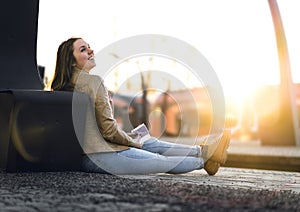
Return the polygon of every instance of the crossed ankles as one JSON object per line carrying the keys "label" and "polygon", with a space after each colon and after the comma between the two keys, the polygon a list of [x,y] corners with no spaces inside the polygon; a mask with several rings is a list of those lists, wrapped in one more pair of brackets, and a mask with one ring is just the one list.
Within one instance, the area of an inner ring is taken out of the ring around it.
{"label": "crossed ankles", "polygon": [[213,143],[213,144],[204,145],[202,146],[203,154],[203,158],[208,161],[206,161],[204,165],[204,168],[209,175],[214,175],[217,173],[220,166],[225,164],[225,163],[227,159],[227,151],[230,141],[231,133],[230,129],[225,129],[220,139]]}

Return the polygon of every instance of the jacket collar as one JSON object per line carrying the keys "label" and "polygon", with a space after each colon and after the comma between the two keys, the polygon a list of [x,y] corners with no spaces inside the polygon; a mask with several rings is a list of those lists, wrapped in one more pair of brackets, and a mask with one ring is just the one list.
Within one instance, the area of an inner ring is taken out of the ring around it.
{"label": "jacket collar", "polygon": [[79,74],[79,73],[82,74],[89,74],[89,72],[83,69],[79,69],[78,67],[74,67],[73,70],[73,72]]}

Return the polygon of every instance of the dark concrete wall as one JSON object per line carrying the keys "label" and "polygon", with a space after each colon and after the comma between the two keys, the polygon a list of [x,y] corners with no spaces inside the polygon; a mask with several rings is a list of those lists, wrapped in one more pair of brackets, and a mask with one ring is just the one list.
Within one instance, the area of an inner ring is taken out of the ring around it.
{"label": "dark concrete wall", "polygon": [[1,76],[0,79],[0,89],[42,89],[43,85],[38,71],[36,59],[37,28],[38,26],[38,16],[39,0],[5,0],[1,2],[0,25],[1,30],[0,37],[1,44],[0,59],[1,66],[0,71]]}

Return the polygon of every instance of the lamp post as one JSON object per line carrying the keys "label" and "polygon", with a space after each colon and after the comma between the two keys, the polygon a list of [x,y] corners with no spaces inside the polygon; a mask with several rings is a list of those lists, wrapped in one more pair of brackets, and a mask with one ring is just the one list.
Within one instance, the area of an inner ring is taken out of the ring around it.
{"label": "lamp post", "polygon": [[[274,143],[272,142],[282,145],[295,145],[300,146],[299,130],[298,117],[298,113],[296,105],[295,96],[294,86],[292,80],[291,70],[288,51],[283,24],[281,18],[279,9],[276,0],[268,0],[269,5],[273,21],[276,39],[277,44],[278,56],[280,68],[280,108],[279,115],[280,119],[277,121],[276,125],[272,126],[269,133],[272,134],[271,138],[274,141],[265,141]],[[262,137],[262,142],[264,142],[263,139]]]}

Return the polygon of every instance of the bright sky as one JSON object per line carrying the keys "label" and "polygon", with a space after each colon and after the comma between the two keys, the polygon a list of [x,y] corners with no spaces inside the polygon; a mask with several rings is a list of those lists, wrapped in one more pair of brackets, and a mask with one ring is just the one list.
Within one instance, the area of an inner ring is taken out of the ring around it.
{"label": "bright sky", "polygon": [[[40,0],[37,52],[38,64],[45,66],[47,75],[51,78],[53,73],[57,48],[61,42],[73,36],[82,37],[89,43],[96,53],[108,45],[123,38],[143,34],[160,34],[175,37],[188,43],[197,48],[207,59],[213,67],[219,78],[226,94],[237,95],[241,91],[246,92],[254,86],[261,84],[273,84],[279,82],[279,69],[273,24],[267,0],[153,0],[112,0],[108,1],[100,0]],[[295,82],[300,82],[300,33],[298,21],[300,20],[300,0],[277,0],[285,28],[289,51],[293,77]],[[113,82],[106,86],[113,88]]]}

